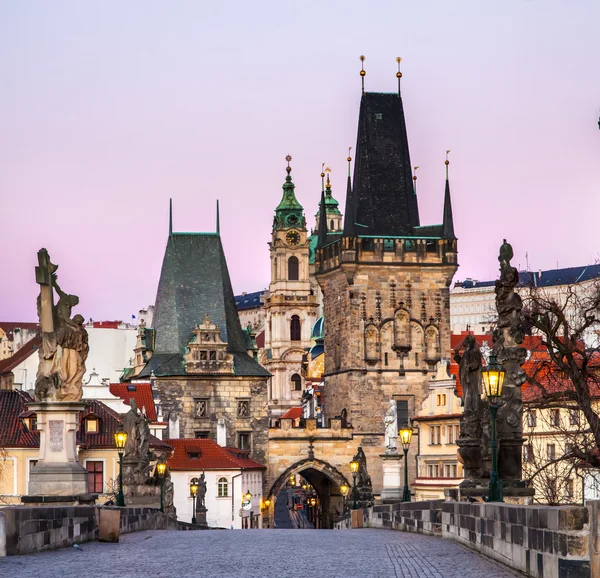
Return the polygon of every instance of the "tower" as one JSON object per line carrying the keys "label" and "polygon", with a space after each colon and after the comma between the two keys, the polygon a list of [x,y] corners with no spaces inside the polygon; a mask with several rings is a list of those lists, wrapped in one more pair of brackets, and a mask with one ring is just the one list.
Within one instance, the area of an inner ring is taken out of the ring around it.
{"label": "tower", "polygon": [[311,329],[318,315],[318,302],[309,280],[309,240],[303,208],[297,200],[291,176],[290,158],[288,154],[287,174],[283,187],[283,196],[275,211],[270,247],[271,279],[268,292],[265,296],[265,348],[261,362],[272,375],[269,396],[269,405],[272,418],[280,417],[289,407],[299,406],[303,388],[301,373],[302,358],[311,343]]}
{"label": "tower", "polygon": [[[315,259],[315,274],[323,293],[325,328],[325,390],[327,417],[342,416],[362,438],[376,494],[382,486],[380,455],[384,445],[383,417],[391,399],[397,400],[399,427],[420,408],[427,391],[427,383],[435,371],[437,362],[450,356],[449,287],[457,267],[457,244],[453,226],[448,182],[442,225],[424,226],[420,224],[415,184],[412,174],[403,104],[399,89],[398,93],[363,93],[360,105],[353,183],[349,179],[343,230],[340,235],[320,227]],[[409,469],[410,478],[415,479],[413,463]]]}

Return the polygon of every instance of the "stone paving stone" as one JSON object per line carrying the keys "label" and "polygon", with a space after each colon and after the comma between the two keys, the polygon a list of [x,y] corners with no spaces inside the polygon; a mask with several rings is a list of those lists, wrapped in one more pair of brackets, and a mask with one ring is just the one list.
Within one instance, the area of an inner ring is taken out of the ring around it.
{"label": "stone paving stone", "polygon": [[118,544],[93,542],[81,544],[82,551],[69,548],[27,556],[0,558],[0,577],[5,578],[158,578],[162,577],[261,578],[338,578],[513,578],[522,575],[457,544],[437,538],[388,530],[370,529],[343,531],[319,530],[274,530],[237,530],[185,532],[150,531],[124,535]]}

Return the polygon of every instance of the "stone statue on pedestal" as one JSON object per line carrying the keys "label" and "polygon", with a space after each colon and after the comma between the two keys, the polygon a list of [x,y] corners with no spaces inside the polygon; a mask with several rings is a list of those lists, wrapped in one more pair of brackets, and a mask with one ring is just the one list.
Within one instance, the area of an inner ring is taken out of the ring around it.
{"label": "stone statue on pedestal", "polygon": [[397,406],[396,401],[392,399],[389,402],[389,408],[384,417],[385,435],[385,446],[386,448],[385,453],[396,453],[397,447],[398,426],[397,413]]}
{"label": "stone statue on pedestal", "polygon": [[374,504],[374,500],[371,477],[368,473],[366,457],[362,448],[363,447],[359,447],[357,453],[353,459],[359,463],[356,482],[358,502],[359,508],[365,508],[370,507]]}
{"label": "stone statue on pedestal", "polygon": [[[39,264],[36,268],[36,281],[40,286],[40,294],[38,298],[38,313],[42,336],[42,346],[39,352],[40,359],[35,387],[35,399],[41,402],[50,401],[79,402],[82,397],[82,379],[85,372],[85,362],[89,352],[87,332],[84,327],[84,318],[80,315],[76,315],[71,319],[72,308],[79,303],[79,297],[62,292],[58,284],[56,272],[58,265],[53,264],[46,249],[41,249],[38,253]],[[55,306],[53,294],[54,289],[60,298]]]}

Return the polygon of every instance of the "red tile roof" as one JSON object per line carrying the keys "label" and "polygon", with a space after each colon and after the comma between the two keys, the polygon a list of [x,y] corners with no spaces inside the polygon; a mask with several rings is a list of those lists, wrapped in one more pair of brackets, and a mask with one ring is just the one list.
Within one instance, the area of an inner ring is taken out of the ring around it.
{"label": "red tile roof", "polygon": [[[168,466],[172,471],[205,470],[258,469],[267,469],[264,465],[249,458],[249,451],[233,448],[220,447],[216,442],[210,439],[167,439],[167,443],[174,448],[173,456],[166,461]],[[198,458],[191,458],[189,454],[198,454]]]}
{"label": "red tile roof", "polygon": [[293,407],[295,408],[291,408],[284,413],[281,417],[281,419],[295,419],[302,418],[303,414],[303,410],[302,407]]}
{"label": "red tile roof", "polygon": [[[39,431],[29,431],[23,423],[22,416],[34,414],[24,406],[33,400],[27,393],[16,390],[0,390],[0,447],[38,448],[40,441]],[[90,449],[115,449],[114,435],[118,429],[123,417],[101,402],[96,400],[86,400],[87,407],[82,413],[80,421],[92,416],[100,419],[100,433],[86,433],[84,428],[80,427],[77,436],[77,442],[80,446]],[[156,450],[167,452],[171,452],[171,446],[158,438],[150,436],[150,447]]]}
{"label": "red tile roof", "polygon": [[265,344],[265,331],[263,330],[256,335],[255,341],[258,348],[264,348]]}
{"label": "red tile roof", "polygon": [[156,408],[154,402],[151,384],[147,383],[114,383],[109,386],[110,392],[123,400],[125,404],[130,405],[130,399],[133,398],[136,402],[137,407],[141,411],[144,407],[149,420],[154,423],[157,419]]}
{"label": "red tile roof", "polygon": [[33,354],[41,347],[41,336],[36,336],[25,344],[15,353],[10,357],[0,361],[0,375],[8,373]]}
{"label": "red tile roof", "polygon": [[0,321],[0,328],[4,330],[8,334],[13,334],[15,329],[39,330],[39,323],[35,322],[10,322]]}

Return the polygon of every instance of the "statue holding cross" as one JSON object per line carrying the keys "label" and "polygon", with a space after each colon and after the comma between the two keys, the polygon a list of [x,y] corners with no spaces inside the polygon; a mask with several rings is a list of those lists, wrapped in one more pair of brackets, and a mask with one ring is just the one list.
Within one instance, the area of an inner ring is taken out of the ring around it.
{"label": "statue holding cross", "polygon": [[[72,308],[79,303],[79,297],[62,292],[57,282],[56,272],[58,265],[53,264],[46,249],[41,249],[38,253],[38,265],[35,269],[36,281],[40,286],[40,294],[38,298],[38,312],[42,336],[42,346],[39,353],[40,358],[35,388],[36,401],[80,401],[82,397],[82,379],[85,372],[85,361],[89,352],[87,332],[83,326],[84,318],[80,315],[71,316]],[[54,289],[59,297],[58,302],[54,305]]]}

